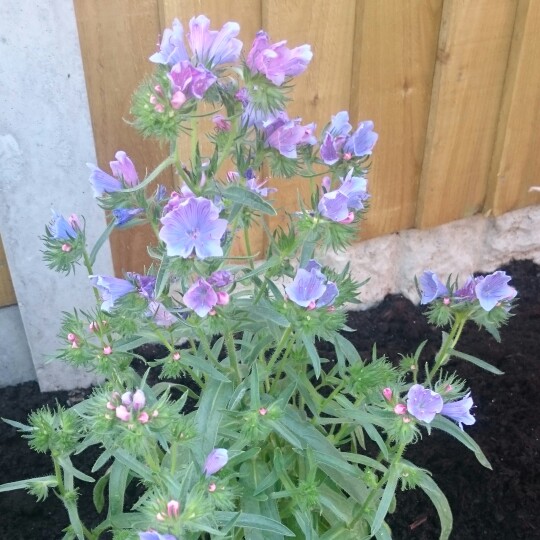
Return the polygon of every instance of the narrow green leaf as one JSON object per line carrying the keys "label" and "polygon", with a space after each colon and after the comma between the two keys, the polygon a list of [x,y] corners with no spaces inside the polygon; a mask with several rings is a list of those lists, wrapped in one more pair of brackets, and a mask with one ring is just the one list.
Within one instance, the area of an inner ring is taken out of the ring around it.
{"label": "narrow green leaf", "polygon": [[320,378],[321,370],[321,361],[313,342],[309,336],[302,334],[302,341],[304,345],[312,364],[314,370],[315,376],[318,380]]}
{"label": "narrow green leaf", "polygon": [[218,381],[225,382],[230,382],[228,378],[222,373],[211,363],[205,359],[201,357],[192,355],[188,353],[182,352],[182,360],[194,369],[199,370],[206,374],[210,377]]}
{"label": "narrow green leaf", "polygon": [[57,481],[55,476],[44,476],[42,477],[38,477],[22,480],[7,483],[0,485],[0,492],[4,492],[22,489],[28,489],[33,482],[42,483],[47,483],[51,487],[57,487]]}
{"label": "narrow green leaf", "polygon": [[97,257],[99,251],[110,235],[114,229],[116,224],[116,220],[112,218],[112,220],[108,225],[96,242],[89,256],[90,265],[93,266]]}
{"label": "narrow green leaf", "polygon": [[123,513],[124,497],[128,481],[129,469],[120,460],[115,460],[111,467],[109,482],[109,499],[108,518],[111,519],[115,516]]}
{"label": "narrow green leaf", "polygon": [[388,478],[374,518],[371,524],[371,534],[375,535],[383,525],[384,519],[387,514],[395,494],[395,492],[399,478],[400,467],[394,465],[390,467]]}
{"label": "narrow green leaf", "polygon": [[68,500],[64,499],[64,505],[68,513],[70,521],[70,525],[79,540],[84,540],[84,533],[82,524],[79,517],[77,508],[76,501],[72,500]]}
{"label": "narrow green leaf", "polygon": [[73,475],[74,477],[86,482],[90,482],[92,483],[96,481],[91,477],[85,474],[74,467],[69,457],[64,456],[59,458],[58,457],[58,462],[63,469]]}
{"label": "narrow green leaf", "polygon": [[93,492],[93,499],[94,505],[98,513],[101,513],[103,509],[105,501],[104,492],[109,480],[109,475],[107,474],[100,478],[94,487]]}
{"label": "narrow green leaf", "polygon": [[451,356],[465,360],[487,371],[496,375],[503,375],[504,373],[494,366],[489,363],[469,354],[457,351],[454,349],[450,351],[450,356]]}
{"label": "narrow green leaf", "polygon": [[238,186],[233,185],[224,190],[223,197],[239,204],[268,215],[276,215],[276,211],[271,204],[266,201],[258,194],[248,189]]}
{"label": "narrow green leaf", "polygon": [[475,453],[477,460],[485,467],[491,470],[493,470],[488,460],[476,442],[465,432],[461,429],[453,422],[440,415],[436,415],[435,419],[431,422],[431,426],[446,432],[451,435],[468,448]]}
{"label": "narrow green leaf", "polygon": [[31,432],[35,430],[35,428],[21,423],[13,420],[2,418],[3,421],[8,424],[20,431],[23,432]]}
{"label": "narrow green leaf", "polygon": [[268,304],[264,306],[262,300],[259,304],[246,306],[246,309],[249,313],[250,319],[257,321],[266,322],[271,321],[280,326],[285,328],[290,326],[289,322],[284,316],[279,313]]}
{"label": "narrow green leaf", "polygon": [[99,470],[112,456],[112,455],[109,451],[105,450],[97,459],[92,468],[91,472],[95,472]]}
{"label": "narrow green leaf", "polygon": [[[239,515],[236,522],[236,527],[251,528],[278,534],[289,537],[295,537],[294,533],[287,527],[281,523],[273,519],[261,515],[242,512]],[[224,524],[230,521],[236,514],[232,512],[219,511],[215,513],[218,524]]]}
{"label": "narrow green leaf", "polygon": [[114,452],[115,459],[130,470],[136,475],[142,479],[148,482],[152,482],[152,471],[145,465],[137,460],[134,456],[130,455],[127,451],[120,449]]}

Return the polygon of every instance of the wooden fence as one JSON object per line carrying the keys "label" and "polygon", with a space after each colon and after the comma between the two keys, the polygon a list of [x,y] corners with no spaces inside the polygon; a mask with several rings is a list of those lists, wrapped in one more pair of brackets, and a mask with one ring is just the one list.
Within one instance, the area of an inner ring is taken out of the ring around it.
{"label": "wooden fence", "polygon": [[[141,171],[150,170],[166,155],[158,145],[142,139],[128,123],[131,92],[154,66],[146,60],[155,50],[159,33],[177,17],[186,25],[191,17],[204,12],[216,29],[229,20],[239,21],[245,49],[249,48],[255,32],[263,27],[274,41],[287,39],[291,46],[311,43],[315,56],[307,72],[298,78],[291,113],[322,128],[338,110],[349,110],[352,122],[372,118],[379,136],[369,177],[372,206],[361,236],[365,239],[413,227],[427,228],[479,213],[495,215],[540,202],[540,194],[528,192],[530,185],[540,185],[540,0],[107,0],[74,0],[99,165],[105,168],[118,149],[126,150]],[[151,233],[137,229],[112,236],[116,272],[139,269],[147,262],[140,256]],[[286,207],[303,185],[301,181],[278,182],[278,204]]]}

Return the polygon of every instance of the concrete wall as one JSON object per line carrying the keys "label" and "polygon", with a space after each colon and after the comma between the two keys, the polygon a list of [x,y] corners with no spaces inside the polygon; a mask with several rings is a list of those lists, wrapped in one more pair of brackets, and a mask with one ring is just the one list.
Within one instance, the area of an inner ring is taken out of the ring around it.
{"label": "concrete wall", "polygon": [[[73,212],[84,215],[90,232],[90,246],[105,227],[104,215],[92,198],[85,162],[95,162],[95,153],[75,18],[71,0],[36,0],[25,2],[17,0],[2,0],[0,21],[0,195],[0,228],[18,302],[18,309],[5,308],[0,311],[0,339],[12,348],[8,357],[0,357],[0,385],[10,384],[37,377],[42,391],[88,385],[94,378],[60,363],[46,363],[47,357],[53,354],[58,344],[56,335],[62,310],[71,311],[75,303],[82,308],[92,306],[93,293],[81,271],[66,278],[49,270],[42,261],[40,236],[51,217],[51,207],[67,216]],[[95,268],[100,272],[113,272],[108,244]],[[22,337],[21,316],[34,365],[20,360],[28,355],[28,346]]]}

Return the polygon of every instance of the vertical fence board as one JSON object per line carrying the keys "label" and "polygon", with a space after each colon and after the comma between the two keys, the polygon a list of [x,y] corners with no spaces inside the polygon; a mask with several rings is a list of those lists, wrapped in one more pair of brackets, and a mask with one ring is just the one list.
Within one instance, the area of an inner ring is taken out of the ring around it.
{"label": "vertical fence board", "polygon": [[420,2],[413,0],[361,0],[357,6],[351,118],[357,120],[372,119],[380,138],[374,152],[372,168],[369,174],[369,190],[372,195],[370,212],[362,230],[362,238],[377,236],[412,227],[415,220],[417,194],[425,142],[436,51],[442,8],[442,0],[433,0]]}
{"label": "vertical fence board", "polygon": [[498,215],[511,210],[540,203],[540,193],[529,193],[530,186],[540,186],[540,4],[537,0],[520,0],[514,31],[512,47],[506,79],[497,136],[489,180],[489,195],[484,209]]}
{"label": "vertical fence board", "polygon": [[422,228],[434,226],[473,215],[482,209],[486,195],[487,181],[497,126],[498,116],[516,12],[516,1],[500,0],[496,2],[489,0],[448,0],[444,2],[424,160],[420,186],[416,225]]}
{"label": "vertical fence board", "polygon": [[5,254],[1,237],[0,238],[0,308],[3,307],[16,304],[17,302]]}
{"label": "vertical fence board", "polygon": [[[240,32],[239,38],[244,42],[244,55],[248,52],[257,31],[261,29],[261,6],[259,0],[236,0],[224,8],[224,3],[220,0],[159,0],[159,8],[162,28],[170,27],[174,18],[178,18],[184,27],[186,38],[189,31],[189,21],[193,16],[205,15],[211,20],[211,29],[216,30],[229,21],[239,22]],[[253,226],[249,232],[251,252],[262,254],[264,236],[261,227]],[[190,143],[189,136],[181,135],[178,142],[180,156],[185,157],[189,154]],[[211,133],[214,128],[210,117],[200,119],[198,123],[199,133]],[[243,238],[237,238],[230,253],[235,256],[240,256],[246,254]],[[200,137],[200,148],[203,156],[209,157],[212,147],[208,139]],[[218,176],[224,181],[226,172],[235,168],[229,159],[223,164]],[[203,104],[200,109],[202,113],[209,113],[214,109],[209,105]]]}
{"label": "vertical fence board", "polygon": [[[151,140],[144,140],[136,130],[128,124],[131,95],[146,74],[153,70],[153,65],[147,59],[156,49],[156,40],[160,31],[158,7],[156,0],[148,0],[136,3],[129,0],[74,0],[76,14],[98,162],[99,166],[107,171],[116,151],[123,150],[132,158],[140,177],[149,172],[165,158],[167,150]],[[138,227],[113,233],[111,240],[115,270],[118,276],[123,271],[142,271],[144,266],[150,263],[145,251],[145,246],[156,241],[150,227]],[[172,185],[172,174],[168,173],[161,176],[159,182],[166,185]]]}
{"label": "vertical fence board", "polygon": [[[335,0],[331,2],[324,0],[263,0],[263,28],[268,32],[273,43],[286,38],[289,47],[295,47],[306,43],[311,44],[314,55],[307,71],[294,80],[295,87],[292,93],[292,102],[288,112],[290,117],[301,116],[304,124],[317,122],[317,134],[331,120],[331,116],[349,107],[350,96],[355,4],[354,0]],[[298,193],[305,198],[309,192],[309,183],[308,179],[290,180],[273,179],[271,184],[278,188],[278,206],[289,211],[298,210]],[[270,220],[273,226],[281,223],[279,217]]]}

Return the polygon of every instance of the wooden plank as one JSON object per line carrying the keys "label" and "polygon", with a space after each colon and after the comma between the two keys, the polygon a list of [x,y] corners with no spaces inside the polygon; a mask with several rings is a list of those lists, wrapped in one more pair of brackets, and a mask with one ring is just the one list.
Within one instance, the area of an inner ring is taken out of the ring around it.
{"label": "wooden plank", "polygon": [[[226,4],[221,0],[159,0],[160,19],[162,28],[170,27],[174,18],[178,18],[183,25],[185,33],[189,32],[189,20],[193,17],[203,14],[211,20],[211,29],[219,29],[228,21],[238,22],[240,26],[240,33],[239,37],[244,43],[244,55],[248,52],[257,31],[261,29],[261,6],[259,0],[237,0],[233,3]],[[249,232],[250,246],[253,253],[262,254],[264,249],[264,235],[261,227],[253,226]],[[214,130],[210,115],[209,117],[198,120],[198,127],[199,133],[210,133]],[[190,141],[188,136],[181,136],[178,141],[180,156],[185,157],[189,155]],[[246,254],[243,237],[237,239],[231,252],[232,256],[241,256]],[[203,137],[199,138],[202,156],[210,156],[212,147],[209,141]],[[225,180],[227,170],[235,170],[231,160],[224,162],[219,172],[219,178]],[[212,112],[213,108],[209,105],[201,104],[199,114],[207,114]]]}
{"label": "wooden plank", "polygon": [[[291,48],[307,43],[311,45],[314,55],[308,69],[294,81],[295,87],[292,96],[293,101],[288,111],[290,117],[300,116],[305,124],[317,122],[317,136],[335,113],[349,108],[353,52],[355,1],[350,0],[263,0],[263,26],[274,43],[286,39]],[[289,211],[298,211],[298,192],[309,203],[309,181],[305,179],[294,180],[272,179],[271,184],[277,188],[278,206]],[[272,226],[284,224],[282,216],[270,220]]]}
{"label": "wooden plank", "polygon": [[13,305],[17,303],[17,301],[10,274],[4,249],[1,237],[0,238],[0,308],[3,307]]}
{"label": "wooden plank", "polygon": [[506,78],[496,142],[491,167],[488,196],[484,210],[495,215],[534,204],[540,204],[540,193],[528,191],[533,186],[540,186],[540,131],[538,127],[540,123],[540,3],[536,0],[520,0],[515,24],[511,51]]}
{"label": "wooden plank", "polygon": [[455,0],[444,2],[426,143],[420,186],[416,225],[421,228],[430,227],[472,215],[482,210],[486,194],[491,157],[497,129],[498,116],[516,12],[516,0]]}
{"label": "wooden plank", "polygon": [[[107,171],[116,151],[123,150],[131,157],[141,177],[160,163],[167,156],[167,150],[154,141],[146,140],[128,124],[131,96],[146,74],[151,73],[155,66],[146,59],[156,50],[156,42],[160,29],[157,0],[146,0],[140,3],[129,0],[74,0],[75,7],[98,162],[99,166]],[[142,271],[150,262],[145,246],[156,241],[150,227],[138,227],[124,231],[117,231],[110,237],[115,271],[118,276],[124,271]],[[172,173],[161,175],[160,182],[170,187],[172,183]]]}
{"label": "wooden plank", "polygon": [[414,226],[418,189],[425,143],[431,93],[442,7],[442,0],[419,1],[413,0],[363,0],[357,3],[353,86],[351,100],[351,120],[373,119],[379,138],[373,156],[368,186],[371,194],[370,210],[361,232],[362,239],[390,233]]}

